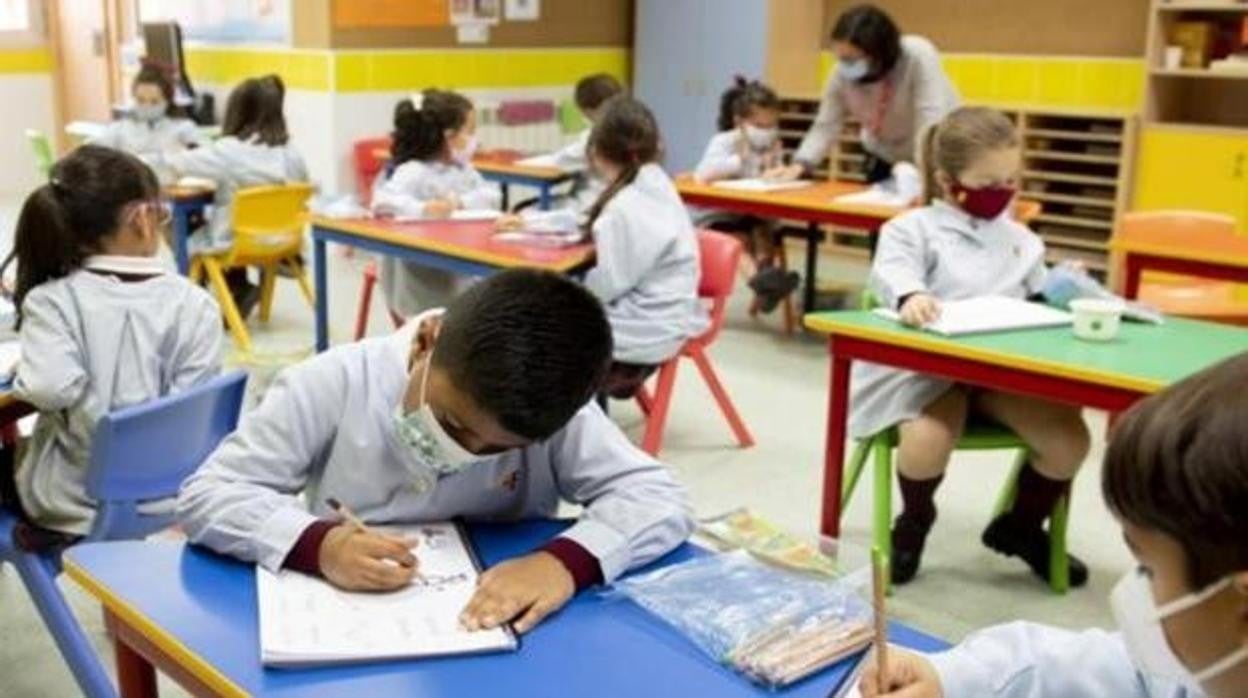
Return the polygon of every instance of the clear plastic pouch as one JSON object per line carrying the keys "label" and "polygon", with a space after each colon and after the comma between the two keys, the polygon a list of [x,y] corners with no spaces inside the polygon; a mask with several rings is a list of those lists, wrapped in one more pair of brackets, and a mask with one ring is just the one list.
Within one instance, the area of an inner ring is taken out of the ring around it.
{"label": "clear plastic pouch", "polygon": [[759,684],[780,688],[861,652],[872,639],[872,610],[861,593],[863,577],[857,565],[846,565],[844,550],[827,538],[819,551],[831,558],[838,568],[857,570],[851,574],[833,575],[778,566],[742,550],[709,554],[615,583],[615,589],[680,631],[713,659],[735,669]]}

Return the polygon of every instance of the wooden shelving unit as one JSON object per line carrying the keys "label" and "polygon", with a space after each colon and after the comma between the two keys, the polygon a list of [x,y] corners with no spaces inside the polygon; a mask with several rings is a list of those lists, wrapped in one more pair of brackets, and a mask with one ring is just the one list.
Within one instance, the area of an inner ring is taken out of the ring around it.
{"label": "wooden shelving unit", "polygon": [[[1152,0],[1146,52],[1148,71],[1143,117],[1146,125],[1157,122],[1173,122],[1248,129],[1248,72],[1211,70],[1208,64],[1233,49],[1248,13],[1248,3],[1231,0],[1213,0],[1202,2],[1175,0]],[[1208,27],[1209,36],[1207,53],[1192,62],[1175,67],[1167,67],[1164,58],[1167,46],[1176,44],[1176,33],[1182,24]]]}
{"label": "wooden shelving unit", "polygon": [[[1024,148],[1024,168],[1021,185],[1024,196],[1041,202],[1044,210],[1031,225],[1045,240],[1051,262],[1077,258],[1095,272],[1109,272],[1108,244],[1116,217],[1128,203],[1137,120],[1130,113],[1067,110],[991,105],[999,108],[1018,125]],[[850,123],[844,125],[836,147],[818,175],[826,176],[829,163],[837,179],[862,181],[861,163],[864,156],[856,124]],[[785,98],[780,127],[786,151],[794,150],[814,117],[818,103],[815,97]],[[833,230],[833,246],[839,250],[861,250],[863,231]]]}

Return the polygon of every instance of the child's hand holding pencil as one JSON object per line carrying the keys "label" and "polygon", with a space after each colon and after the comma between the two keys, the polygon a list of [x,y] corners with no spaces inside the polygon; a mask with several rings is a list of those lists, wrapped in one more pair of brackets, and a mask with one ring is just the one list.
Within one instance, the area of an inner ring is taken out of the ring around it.
{"label": "child's hand holding pencil", "polygon": [[414,541],[376,531],[366,525],[338,500],[330,498],[326,504],[344,520],[341,524],[330,529],[321,542],[319,553],[320,570],[327,580],[339,588],[356,591],[388,591],[400,588],[410,583],[418,571],[418,560],[411,550]]}
{"label": "child's hand holding pencil", "polygon": [[921,655],[892,646],[889,646],[887,664],[882,675],[875,654],[869,658],[861,675],[860,688],[861,695],[865,698],[942,698],[943,692],[938,675],[933,665]]}

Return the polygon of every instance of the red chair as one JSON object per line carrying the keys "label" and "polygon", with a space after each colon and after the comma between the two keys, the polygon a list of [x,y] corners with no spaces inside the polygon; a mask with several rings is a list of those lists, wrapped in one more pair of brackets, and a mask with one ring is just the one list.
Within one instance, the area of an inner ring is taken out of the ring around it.
{"label": "red chair", "polygon": [[380,137],[363,139],[355,142],[353,148],[353,159],[355,167],[357,194],[362,205],[367,207],[370,203],[373,184],[389,158],[382,155],[389,152],[392,142],[389,136]]}
{"label": "red chair", "polygon": [[687,341],[680,353],[663,364],[658,371],[656,389],[653,397],[644,386],[637,392],[636,399],[647,420],[641,449],[656,457],[661,447],[662,437],[672,398],[678,365],[682,357],[693,360],[742,448],[753,446],[754,441],[714,370],[706,351],[717,337],[723,325],[727,301],[733,290],[736,272],[742,254],[743,246],[740,240],[728,234],[710,230],[702,230],[698,232],[701,263],[699,297],[710,301],[710,326],[703,334]]}

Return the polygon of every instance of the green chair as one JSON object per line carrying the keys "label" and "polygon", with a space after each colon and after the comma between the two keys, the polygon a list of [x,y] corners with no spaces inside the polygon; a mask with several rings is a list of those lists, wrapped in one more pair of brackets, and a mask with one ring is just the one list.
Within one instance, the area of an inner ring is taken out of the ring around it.
{"label": "green chair", "polygon": [[[892,492],[893,453],[898,443],[898,429],[891,427],[868,438],[857,441],[843,480],[841,497],[843,513],[847,507],[862,473],[869,455],[873,456],[874,504],[872,523],[873,544],[891,558]],[[1016,496],[1018,475],[1028,459],[1029,451],[1027,444],[1011,431],[999,424],[971,421],[955,446],[955,451],[1011,450],[1016,452],[1015,464],[997,500],[993,516],[997,516],[1012,507]],[[1069,494],[1059,500],[1050,518],[1049,532],[1050,544],[1050,587],[1055,593],[1064,594],[1069,590],[1069,571],[1066,542],[1069,507]],[[873,295],[864,289],[861,307],[869,309],[880,305]]]}
{"label": "green chair", "polygon": [[48,178],[55,159],[51,143],[47,135],[40,131],[33,129],[26,129],[25,135],[32,148],[36,166],[44,179]]}

